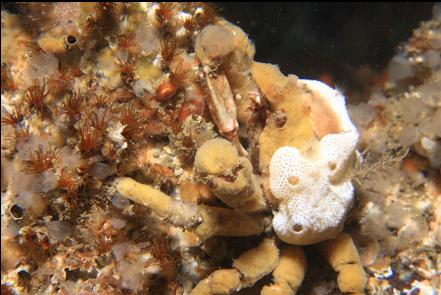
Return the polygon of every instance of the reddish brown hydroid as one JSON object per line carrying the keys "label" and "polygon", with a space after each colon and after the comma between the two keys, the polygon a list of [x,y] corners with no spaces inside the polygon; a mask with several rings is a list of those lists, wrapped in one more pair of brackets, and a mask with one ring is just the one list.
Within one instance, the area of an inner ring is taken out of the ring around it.
{"label": "reddish brown hydroid", "polygon": [[9,112],[2,105],[2,109],[1,124],[15,126],[21,122],[24,118],[24,116],[20,108],[21,107],[15,106],[13,110]]}
{"label": "reddish brown hydroid", "polygon": [[161,24],[163,24],[171,20],[175,12],[174,10],[176,7],[176,3],[170,2],[160,2],[159,6],[155,12],[156,20]]}
{"label": "reddish brown hydroid", "polygon": [[70,118],[74,122],[78,121],[81,117],[81,113],[83,104],[85,101],[85,95],[79,92],[72,92],[61,104],[61,110],[60,110],[62,114],[67,114]]}
{"label": "reddish brown hydroid", "polygon": [[178,48],[176,40],[172,39],[165,39],[160,42],[160,54],[163,61],[164,66],[168,66],[174,59],[174,58],[182,52],[181,50],[178,50]]}
{"label": "reddish brown hydroid", "polygon": [[70,172],[68,172],[66,168],[62,168],[64,169],[61,169],[60,174],[58,181],[58,188],[59,188],[65,191],[69,195],[73,195],[77,193],[79,187],[81,186],[82,182],[81,178]]}
{"label": "reddish brown hydroid", "polygon": [[34,80],[33,84],[27,88],[24,94],[24,99],[28,106],[29,110],[35,109],[39,114],[43,113],[45,106],[45,98],[47,97],[48,93],[46,89],[46,83],[44,80],[42,86],[38,80]]}
{"label": "reddish brown hydroid", "polygon": [[105,110],[100,113],[96,111],[92,111],[88,119],[88,125],[92,127],[101,132],[105,131],[108,125],[108,122],[110,118],[106,111],[109,109],[103,109]]}
{"label": "reddish brown hydroid", "polygon": [[121,114],[121,124],[126,125],[122,132],[123,136],[132,141],[138,139],[142,136],[142,132],[145,121],[141,115],[139,111],[135,110],[133,104],[123,110]]}
{"label": "reddish brown hydroid", "polygon": [[37,174],[48,170],[53,167],[54,163],[58,156],[58,153],[56,148],[49,147],[48,149],[40,145],[37,150],[29,150],[29,160],[25,161],[26,163],[26,172],[33,173]]}
{"label": "reddish brown hydroid", "polygon": [[80,141],[78,145],[80,151],[84,153],[85,154],[89,154],[98,150],[102,142],[102,132],[101,132],[93,127],[87,125],[83,125],[79,130]]}

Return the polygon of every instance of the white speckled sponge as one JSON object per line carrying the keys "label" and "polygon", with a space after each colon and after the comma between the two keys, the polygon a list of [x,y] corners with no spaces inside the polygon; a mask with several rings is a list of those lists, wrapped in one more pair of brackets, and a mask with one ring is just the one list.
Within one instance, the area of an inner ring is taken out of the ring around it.
{"label": "white speckled sponge", "polygon": [[329,104],[340,120],[341,132],[328,134],[322,138],[312,151],[302,152],[296,148],[287,146],[279,148],[274,154],[270,163],[270,188],[272,193],[279,201],[278,210],[274,212],[273,227],[278,237],[289,244],[304,245],[311,244],[335,237],[341,230],[348,210],[352,207],[353,195],[353,186],[347,175],[355,154],[355,149],[358,139],[358,132],[350,120],[346,109],[343,94],[317,81],[300,80],[313,94],[327,99]]}

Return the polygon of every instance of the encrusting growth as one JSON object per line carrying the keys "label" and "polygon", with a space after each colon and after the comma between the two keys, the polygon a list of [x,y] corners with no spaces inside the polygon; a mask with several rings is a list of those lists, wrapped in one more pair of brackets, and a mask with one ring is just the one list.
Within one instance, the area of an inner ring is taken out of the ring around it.
{"label": "encrusting growth", "polygon": [[273,226],[279,238],[291,244],[303,245],[316,243],[334,237],[341,231],[346,214],[352,205],[353,191],[349,173],[356,155],[355,149],[358,138],[358,133],[350,120],[345,107],[344,97],[340,93],[317,81],[300,80],[293,76],[284,77],[273,65],[255,64],[253,71],[257,83],[268,98],[275,111],[285,111],[286,121],[281,129],[276,122],[268,123],[260,137],[260,163],[264,174],[269,174],[269,187],[273,202],[279,208],[274,214]]}

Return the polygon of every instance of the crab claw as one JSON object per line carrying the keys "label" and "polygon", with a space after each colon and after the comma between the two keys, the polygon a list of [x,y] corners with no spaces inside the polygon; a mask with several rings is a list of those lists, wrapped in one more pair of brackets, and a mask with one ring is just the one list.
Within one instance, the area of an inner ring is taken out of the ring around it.
{"label": "crab claw", "polygon": [[206,72],[206,79],[210,94],[207,100],[209,110],[213,120],[218,128],[221,135],[232,141],[237,135],[238,126],[237,117],[237,112],[235,103],[229,83],[225,75],[221,73],[214,75]]}

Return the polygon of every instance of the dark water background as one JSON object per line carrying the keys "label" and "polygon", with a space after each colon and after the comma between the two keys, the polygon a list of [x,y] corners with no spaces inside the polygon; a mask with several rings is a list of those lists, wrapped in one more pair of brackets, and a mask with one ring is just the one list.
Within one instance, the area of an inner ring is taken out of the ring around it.
{"label": "dark water background", "polygon": [[269,3],[219,2],[220,14],[243,29],[256,44],[256,60],[279,64],[284,74],[293,73],[303,78],[328,80],[352,94],[354,100],[365,100],[372,87],[384,81],[384,70],[400,44],[406,41],[421,22],[431,18],[434,3],[331,3]]}

